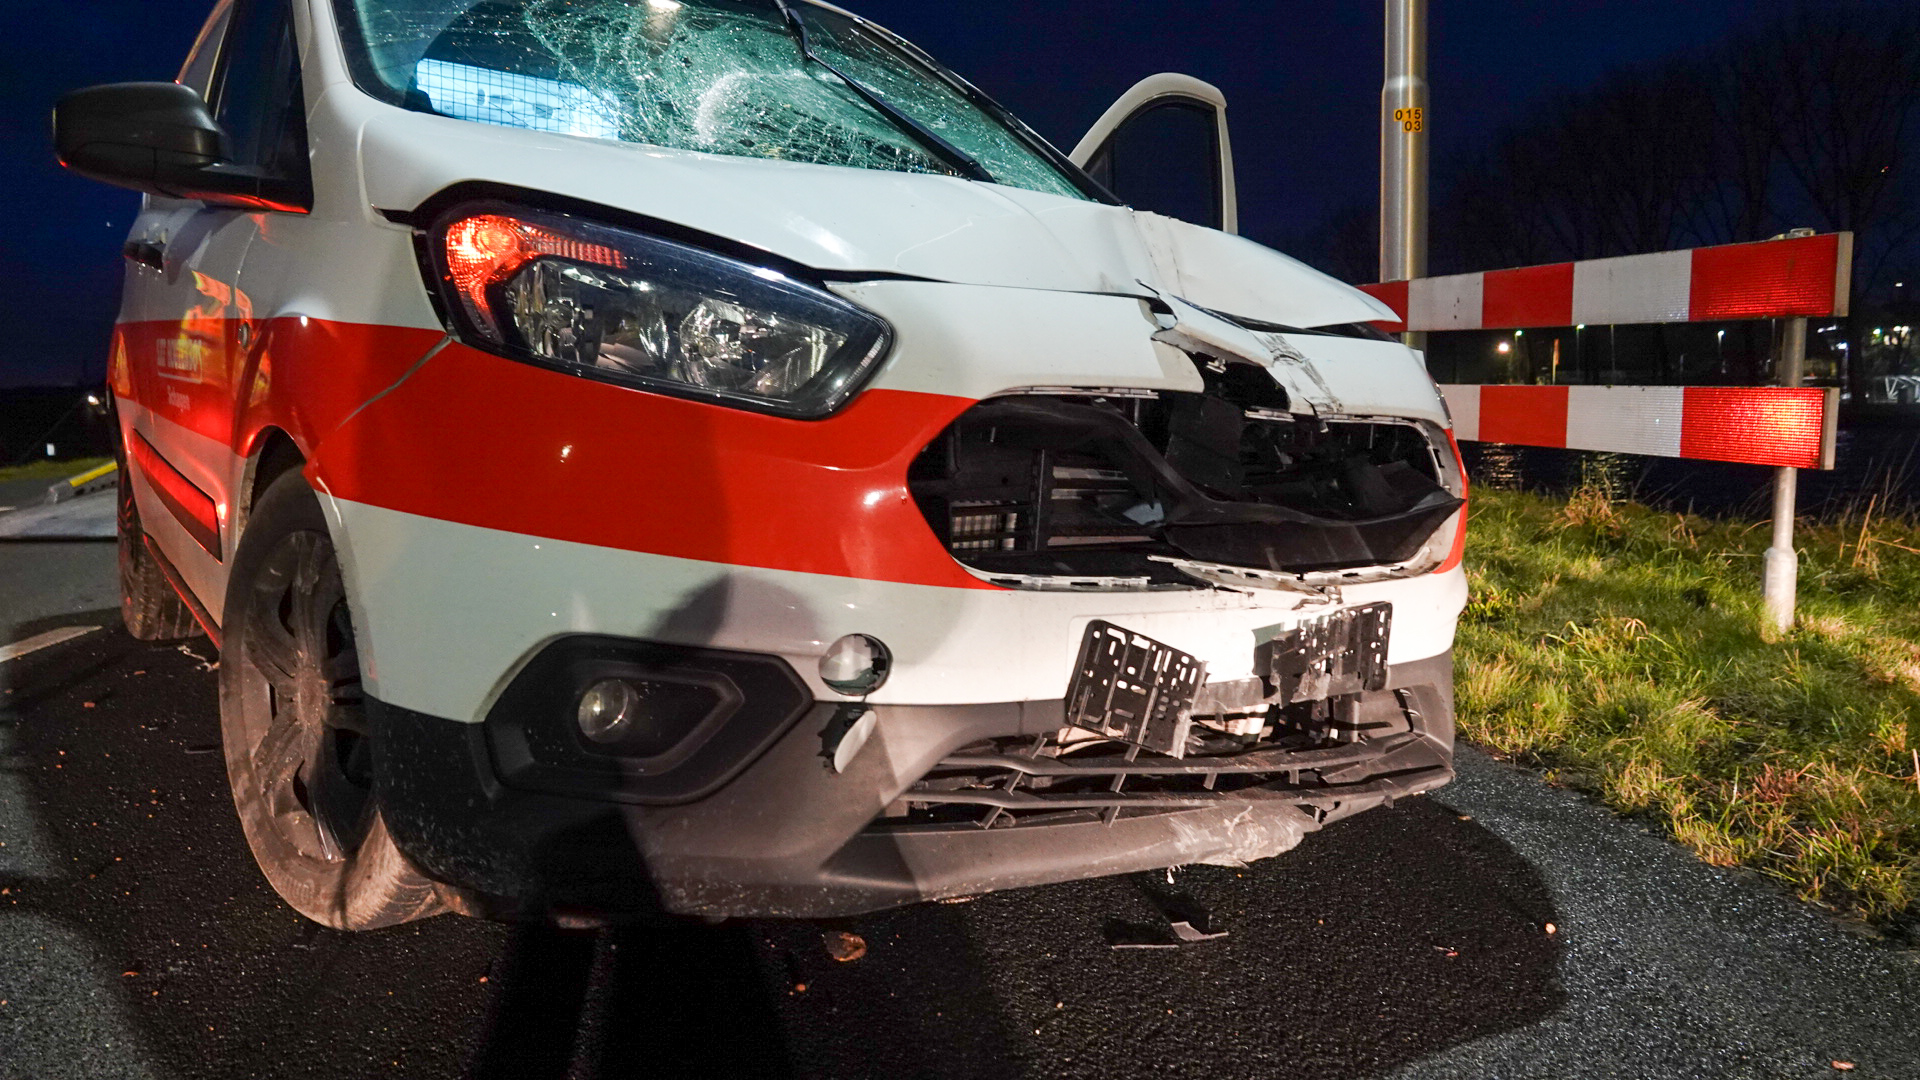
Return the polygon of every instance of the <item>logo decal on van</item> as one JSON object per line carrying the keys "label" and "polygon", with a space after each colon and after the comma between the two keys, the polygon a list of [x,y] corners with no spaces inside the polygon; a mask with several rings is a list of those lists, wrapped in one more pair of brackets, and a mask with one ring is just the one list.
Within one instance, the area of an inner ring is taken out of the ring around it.
{"label": "logo decal on van", "polygon": [[156,340],[156,371],[162,377],[196,384],[203,381],[202,374],[205,367],[206,342],[198,336],[182,335],[169,339]]}

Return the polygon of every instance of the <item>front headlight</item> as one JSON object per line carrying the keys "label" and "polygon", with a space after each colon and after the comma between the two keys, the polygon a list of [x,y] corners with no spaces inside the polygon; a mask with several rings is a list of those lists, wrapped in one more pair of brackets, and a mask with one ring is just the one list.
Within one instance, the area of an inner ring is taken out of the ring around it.
{"label": "front headlight", "polygon": [[583,376],[796,417],[824,417],[845,403],[886,356],[892,329],[879,317],[820,288],[775,271],[676,242],[565,215],[488,205],[464,207],[443,218],[431,235],[435,274],[461,337],[482,348]]}

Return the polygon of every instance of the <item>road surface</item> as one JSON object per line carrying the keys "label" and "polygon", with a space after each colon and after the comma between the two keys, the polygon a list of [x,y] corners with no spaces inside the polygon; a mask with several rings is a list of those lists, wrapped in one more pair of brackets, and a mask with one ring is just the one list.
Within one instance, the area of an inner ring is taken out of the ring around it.
{"label": "road surface", "polygon": [[[305,924],[274,897],[249,859],[228,799],[219,752],[212,651],[204,639],[181,646],[136,643],[118,629],[112,594],[112,544],[0,544],[0,645],[60,624],[104,627],[0,666],[0,1077],[745,1077],[1361,1077],[1432,1078],[1825,1077],[1920,1077],[1920,953],[1849,931],[1758,879],[1705,867],[1674,845],[1521,771],[1465,751],[1458,782],[1436,794],[1334,825],[1286,856],[1243,869],[1201,868],[1041,888],[818,925],[766,922],[584,932],[502,926],[454,917],[358,936]],[[1228,937],[1173,950],[1115,951],[1107,932],[1121,923],[1153,924],[1176,893],[1201,902]],[[845,964],[827,954],[824,933],[858,933],[869,951]]]}

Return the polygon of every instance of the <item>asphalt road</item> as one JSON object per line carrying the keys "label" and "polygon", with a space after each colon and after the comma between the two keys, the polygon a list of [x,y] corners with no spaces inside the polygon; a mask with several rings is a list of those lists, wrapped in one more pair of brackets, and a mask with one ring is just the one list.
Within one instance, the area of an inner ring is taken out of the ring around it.
{"label": "asphalt road", "polygon": [[[48,618],[67,623],[76,621],[71,614],[118,606],[115,545],[92,541],[0,541],[0,646],[26,637],[21,627]],[[35,507],[44,501],[51,479],[0,482],[0,508]]]}
{"label": "asphalt road", "polygon": [[[0,667],[0,1077],[744,1077],[1712,1077],[1836,1076],[1920,1077],[1920,953],[1848,931],[1761,881],[1703,866],[1675,846],[1527,774],[1467,751],[1454,786],[1329,827],[1291,854],[1246,869],[1202,868],[1042,888],[819,925],[767,922],[572,933],[447,918],[376,933],[346,936],[305,923],[276,900],[250,861],[228,800],[220,757],[210,647],[135,643],[116,627],[110,545],[0,544],[0,645],[55,624],[107,627]],[[1151,924],[1183,896],[1204,904],[1228,937],[1172,950],[1114,951],[1107,936],[1118,924]],[[859,933],[869,952],[848,964],[828,956],[824,933]]]}

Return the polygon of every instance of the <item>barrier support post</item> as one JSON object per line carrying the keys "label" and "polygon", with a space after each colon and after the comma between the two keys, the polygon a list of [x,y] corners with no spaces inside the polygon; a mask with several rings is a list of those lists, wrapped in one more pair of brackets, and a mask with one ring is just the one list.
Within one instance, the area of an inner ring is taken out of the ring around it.
{"label": "barrier support post", "polygon": [[[1763,597],[1768,621],[1776,632],[1786,632],[1794,623],[1797,585],[1797,556],[1793,540],[1798,470],[1791,467],[1777,467],[1774,479],[1772,544],[1764,554]],[[1782,386],[1794,387],[1802,384],[1806,348],[1807,318],[1786,319],[1783,334],[1779,381]]]}
{"label": "barrier support post", "polygon": [[[1427,0],[1385,0],[1385,57],[1380,120],[1380,281],[1402,281],[1424,277],[1427,271],[1429,110],[1427,72]],[[1425,349],[1425,333],[1410,330],[1402,336],[1407,345],[1417,350]]]}

